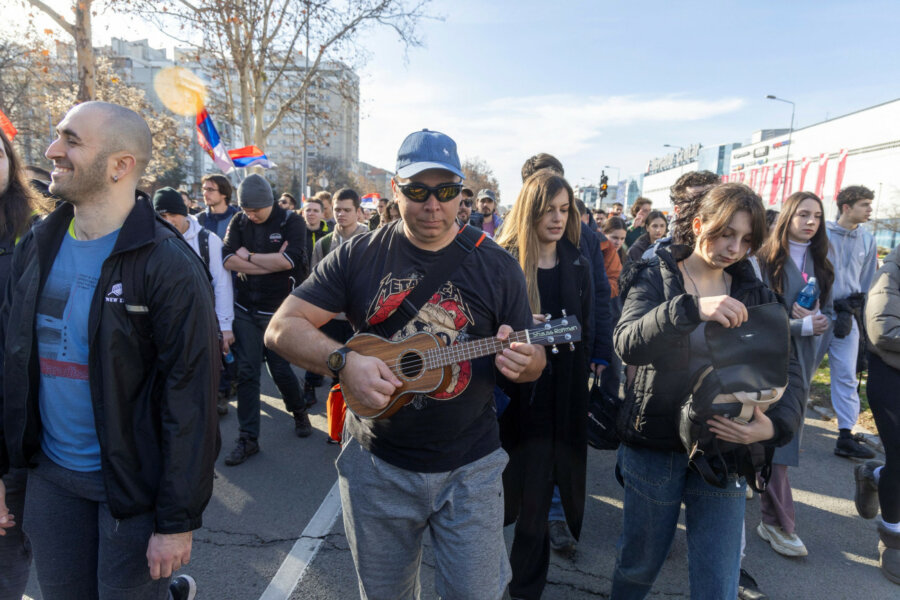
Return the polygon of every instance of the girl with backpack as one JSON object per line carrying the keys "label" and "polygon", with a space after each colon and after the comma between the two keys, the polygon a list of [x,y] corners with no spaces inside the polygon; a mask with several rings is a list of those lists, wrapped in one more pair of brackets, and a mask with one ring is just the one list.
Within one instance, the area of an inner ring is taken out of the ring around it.
{"label": "girl with backpack", "polygon": [[[820,338],[829,328],[833,311],[831,292],[834,280],[834,269],[827,256],[829,245],[824,220],[824,208],[820,199],[813,193],[800,191],[788,197],[775,223],[773,231],[757,255],[763,280],[780,298],[791,318],[791,342],[803,372],[802,385],[801,420],[804,414],[811,381],[817,366],[816,356]],[[762,520],[756,531],[778,553],[787,556],[806,556],[808,552],[802,541],[795,533],[795,515],[791,490],[787,472],[787,466],[798,467],[802,426],[789,444],[776,450],[767,489],[760,495]],[[818,287],[819,297],[813,309],[806,309],[797,304],[798,296],[813,277]]]}
{"label": "girl with backpack", "polygon": [[506,522],[516,524],[510,559],[513,573],[509,591],[513,598],[539,599],[546,582],[550,549],[548,515],[555,484],[559,489],[567,525],[573,536],[578,538],[583,520],[586,476],[588,380],[591,339],[585,328],[591,323],[592,283],[590,266],[578,250],[581,226],[571,187],[562,176],[544,168],[526,180],[518,198],[496,241],[516,257],[525,274],[530,305],[537,321],[543,320],[543,313],[558,319],[562,314],[577,318],[583,328],[581,342],[559,345],[557,353],[548,352],[547,366],[534,388],[529,387],[505,409],[500,420],[501,441],[510,458],[503,476]]}
{"label": "girl with backpack", "polygon": [[739,444],[738,451],[724,453],[729,475],[725,489],[713,486],[691,467],[678,432],[682,404],[691,397],[693,375],[711,363],[705,336],[706,323],[716,322],[727,328],[738,327],[748,319],[748,307],[777,302],[775,295],[757,278],[746,257],[761,246],[767,228],[761,198],[744,184],[730,183],[711,188],[700,203],[685,243],[659,248],[652,259],[631,264],[622,277],[623,312],[614,334],[615,349],[625,363],[637,366],[637,374],[619,413],[620,447],[616,466],[625,488],[622,537],[619,542],[611,598],[644,598],[651,588],[667,556],[675,533],[682,501],[686,508],[690,591],[693,598],[736,598],[738,590],[746,482],[736,474],[749,454],[748,445],[780,446],[789,442],[800,423],[799,365],[792,355],[789,384],[780,401],[765,412],[756,407],[747,425],[717,416],[707,422],[710,431],[721,441]]}

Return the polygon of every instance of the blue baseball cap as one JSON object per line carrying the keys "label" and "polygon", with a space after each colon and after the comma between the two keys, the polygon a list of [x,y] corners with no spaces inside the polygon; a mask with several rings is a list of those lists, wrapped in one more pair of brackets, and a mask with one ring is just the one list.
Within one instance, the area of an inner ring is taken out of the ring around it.
{"label": "blue baseball cap", "polygon": [[398,177],[406,179],[429,169],[439,169],[448,171],[464,179],[457,151],[456,143],[448,136],[442,133],[424,129],[408,135],[401,145],[397,158],[396,173]]}

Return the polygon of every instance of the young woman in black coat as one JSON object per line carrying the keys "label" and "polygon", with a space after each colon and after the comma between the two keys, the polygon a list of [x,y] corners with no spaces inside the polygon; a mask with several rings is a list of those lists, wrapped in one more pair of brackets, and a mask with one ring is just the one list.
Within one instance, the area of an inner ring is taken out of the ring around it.
{"label": "young woman in black coat", "polygon": [[[760,247],[766,231],[764,208],[758,195],[742,184],[733,183],[716,186],[705,195],[691,224],[694,243],[660,248],[653,259],[633,263],[622,276],[623,311],[614,334],[615,348],[626,364],[638,366],[636,376],[620,412],[619,428],[622,439],[617,466],[625,485],[623,534],[619,542],[611,598],[644,598],[650,591],[671,546],[682,503],[686,506],[690,592],[693,598],[733,598],[737,597],[746,482],[733,474],[724,490],[713,486],[691,469],[678,433],[679,409],[690,393],[692,374],[710,361],[704,335],[707,322],[717,322],[726,327],[738,327],[748,319],[747,307],[778,301],[773,293],[757,278],[746,257]],[[741,444],[785,445],[799,427],[803,375],[795,355],[790,358],[788,388],[779,402],[764,413],[757,408],[748,425],[717,417],[707,423],[720,440]],[[728,472],[735,473],[739,454],[727,453],[725,459],[734,463]]]}
{"label": "young woman in black coat", "polygon": [[[547,518],[554,486],[558,486],[569,530],[577,538],[580,533],[584,512],[587,439],[586,423],[588,388],[590,333],[582,330],[582,340],[569,349],[568,344],[560,345],[556,354],[548,352],[548,365],[531,394],[514,399],[501,417],[501,440],[511,459],[503,475],[507,523],[517,522],[510,558],[513,574],[509,588],[512,598],[538,599],[545,585],[549,562],[550,544]],[[548,170],[540,170],[527,179],[497,241],[517,258],[525,274],[530,302],[537,321],[543,320],[543,315],[576,317],[584,329],[589,323],[592,298],[591,269],[578,250],[580,222],[572,190],[564,178]]]}

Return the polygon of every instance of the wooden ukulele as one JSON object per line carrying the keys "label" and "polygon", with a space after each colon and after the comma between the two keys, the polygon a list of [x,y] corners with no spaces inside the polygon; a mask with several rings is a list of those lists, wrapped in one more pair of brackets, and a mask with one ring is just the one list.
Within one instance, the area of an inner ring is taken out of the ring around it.
{"label": "wooden ukulele", "polygon": [[346,345],[355,352],[381,359],[401,382],[384,408],[376,409],[364,405],[343,390],[343,395],[348,409],[359,417],[377,419],[390,417],[419,394],[427,394],[442,388],[452,377],[452,365],[460,362],[498,353],[507,348],[514,342],[553,346],[552,353],[558,353],[557,343],[569,343],[570,350],[574,350],[574,343],[581,340],[581,327],[576,318],[566,316],[564,310],[561,318],[541,324],[532,329],[515,332],[502,342],[495,337],[472,340],[448,346],[439,338],[427,332],[421,332],[397,341],[390,341],[373,334],[358,334],[349,340]]}

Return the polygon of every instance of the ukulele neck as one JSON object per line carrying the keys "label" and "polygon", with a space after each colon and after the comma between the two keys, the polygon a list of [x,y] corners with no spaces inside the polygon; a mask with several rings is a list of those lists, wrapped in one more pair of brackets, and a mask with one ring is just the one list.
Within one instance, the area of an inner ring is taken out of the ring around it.
{"label": "ukulele neck", "polygon": [[426,368],[438,368],[498,353],[511,346],[514,342],[529,343],[528,331],[513,332],[506,340],[500,340],[495,337],[483,338],[430,350],[426,354]]}

